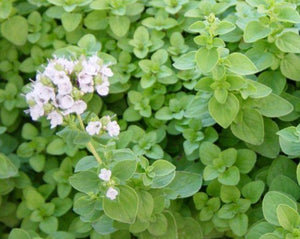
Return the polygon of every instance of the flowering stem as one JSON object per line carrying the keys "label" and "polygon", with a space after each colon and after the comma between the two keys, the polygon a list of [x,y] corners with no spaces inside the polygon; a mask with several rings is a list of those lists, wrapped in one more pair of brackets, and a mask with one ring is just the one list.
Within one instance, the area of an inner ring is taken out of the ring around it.
{"label": "flowering stem", "polygon": [[[101,163],[102,165],[102,161],[99,155],[96,150],[91,141],[88,144],[87,142],[87,147],[96,159],[100,165]],[[78,113],[77,116],[77,117],[79,121],[81,127],[84,132],[85,130],[85,128],[81,117]]]}

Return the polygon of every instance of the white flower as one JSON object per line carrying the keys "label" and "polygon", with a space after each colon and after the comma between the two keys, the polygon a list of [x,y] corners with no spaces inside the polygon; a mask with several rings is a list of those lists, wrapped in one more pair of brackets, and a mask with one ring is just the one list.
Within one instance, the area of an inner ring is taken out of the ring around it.
{"label": "white flower", "polygon": [[57,95],[58,104],[61,109],[67,109],[71,108],[74,104],[74,102],[73,98],[69,95],[65,95],[63,96],[59,95],[58,97]]}
{"label": "white flower", "polygon": [[118,191],[115,189],[111,187],[109,187],[106,193],[106,197],[112,200],[116,199],[117,194],[118,196]]}
{"label": "white flower", "polygon": [[63,95],[71,94],[73,88],[72,84],[68,78],[67,80],[61,81],[57,84],[58,90],[58,94]]}
{"label": "white flower", "polygon": [[82,63],[83,71],[88,74],[91,75],[97,75],[100,70],[100,66],[97,62],[89,61],[84,60]]}
{"label": "white flower", "polygon": [[104,181],[108,182],[110,180],[111,176],[111,174],[112,174],[110,170],[108,169],[102,168],[104,169],[101,169],[99,174],[98,177]]}
{"label": "white flower", "polygon": [[105,96],[108,95],[109,91],[109,87],[105,85],[101,84],[99,85],[97,85],[96,88],[97,93],[101,96]]}
{"label": "white flower", "polygon": [[68,59],[62,58],[59,58],[55,59],[55,61],[56,63],[61,65],[69,74],[71,74],[74,68],[75,64],[75,62],[67,60]]}
{"label": "white flower", "polygon": [[51,99],[54,100],[55,98],[55,93],[53,88],[48,86],[46,86],[38,82],[38,83],[35,84],[34,87],[35,99],[38,103],[43,103],[41,104],[49,103],[47,102]]}
{"label": "white flower", "polygon": [[80,72],[78,75],[78,81],[80,90],[85,93],[90,93],[94,92],[94,86],[93,86],[94,84],[93,77],[89,75],[84,72]]}
{"label": "white flower", "polygon": [[113,72],[111,70],[108,66],[103,66],[100,72],[104,75],[108,77],[112,77],[113,76]]}
{"label": "white flower", "polygon": [[89,132],[87,133],[91,135],[95,135],[99,134],[99,133],[101,129],[102,125],[100,121],[92,121],[90,122],[89,122],[86,128],[86,131]]}
{"label": "white flower", "polygon": [[63,118],[61,114],[56,111],[53,111],[49,113],[47,117],[48,120],[50,120],[51,128],[53,128],[57,126],[57,125],[61,125],[63,122]]}
{"label": "white flower", "polygon": [[108,133],[111,137],[116,136],[118,136],[120,132],[120,128],[117,122],[115,121],[111,121],[113,122],[109,122],[106,126],[106,130],[107,128]]}
{"label": "white flower", "polygon": [[71,113],[75,113],[80,115],[81,114],[85,111],[87,107],[86,103],[82,100],[77,100],[79,101],[75,101],[72,107],[63,112],[64,115],[67,115]]}
{"label": "white flower", "polygon": [[63,82],[70,82],[70,79],[66,73],[67,72],[61,71],[56,71],[56,73],[53,77],[49,78],[51,79],[53,83],[57,85],[62,83]]}
{"label": "white flower", "polygon": [[31,116],[33,120],[39,120],[37,119],[44,115],[44,110],[43,105],[37,104],[33,105],[35,106],[30,107],[30,116]]}

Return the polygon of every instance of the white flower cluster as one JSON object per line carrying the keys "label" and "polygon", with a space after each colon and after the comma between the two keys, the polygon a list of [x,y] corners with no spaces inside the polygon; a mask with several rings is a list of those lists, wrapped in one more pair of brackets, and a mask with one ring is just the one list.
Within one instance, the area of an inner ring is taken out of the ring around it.
{"label": "white flower cluster", "polygon": [[[108,169],[102,168],[100,171],[99,175],[98,176],[100,179],[106,182],[109,182],[111,177],[112,172]],[[116,199],[117,195],[118,195],[118,191],[112,187],[109,187],[106,193],[106,197],[112,200]]]}
{"label": "white flower cluster", "polygon": [[85,111],[87,107],[86,103],[82,99],[83,95],[87,93],[93,93],[95,90],[101,96],[106,96],[109,92],[109,79],[113,74],[111,70],[108,66],[104,65],[102,60],[97,56],[93,56],[89,58],[82,57],[75,61],[68,60],[64,58],[55,58],[49,61],[43,72],[39,72],[36,77],[36,79],[32,84],[30,92],[25,95],[28,104],[30,108],[27,112],[31,115],[32,119],[36,120],[45,115],[50,120],[51,128],[53,128],[63,123],[64,116],[74,113],[81,114]]}
{"label": "white flower cluster", "polygon": [[86,127],[86,131],[91,135],[98,135],[102,132],[107,131],[108,135],[112,137],[117,136],[119,135],[120,131],[120,127],[116,121],[111,121],[111,119],[109,116],[105,116],[100,119],[101,120],[94,121],[90,121]]}

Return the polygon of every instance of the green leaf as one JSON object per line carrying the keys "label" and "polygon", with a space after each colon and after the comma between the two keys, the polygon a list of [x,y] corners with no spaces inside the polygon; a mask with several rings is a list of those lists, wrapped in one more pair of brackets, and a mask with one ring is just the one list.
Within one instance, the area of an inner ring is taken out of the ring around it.
{"label": "green leaf", "polygon": [[168,190],[171,190],[171,195],[167,195],[170,199],[183,198],[189,197],[198,192],[202,185],[202,178],[200,174],[188,172],[186,171],[176,171],[176,175],[172,182],[167,186]]}
{"label": "green leaf", "polygon": [[300,196],[300,188],[298,184],[295,181],[288,177],[284,175],[279,175],[273,179],[270,185],[270,191],[277,191],[282,192],[288,195],[291,195],[295,200],[299,200]]}
{"label": "green leaf", "polygon": [[124,185],[122,186],[118,186],[119,192],[118,196],[115,200],[111,200],[105,197],[103,200],[103,208],[106,215],[111,218],[117,221],[130,224],[134,223],[138,210],[138,203],[139,203],[137,194],[134,189],[128,186]]}
{"label": "green leaf", "polygon": [[126,16],[110,16],[109,19],[109,25],[114,34],[119,37],[122,37],[126,35],[129,29],[130,25],[130,19]]}
{"label": "green leaf", "polygon": [[235,202],[240,198],[241,194],[238,188],[235,186],[222,185],[221,188],[220,192],[220,196],[221,200],[225,203]]}
{"label": "green leaf", "polygon": [[233,167],[230,167],[223,173],[219,175],[218,180],[221,184],[228,185],[237,185],[240,179],[240,175],[239,170],[236,166],[231,166]]}
{"label": "green leaf", "polygon": [[176,167],[172,164],[169,162],[165,160],[156,160],[151,166],[151,168],[150,173],[154,173],[155,176],[165,176],[175,171]]}
{"label": "green leaf", "polygon": [[24,17],[20,16],[13,16],[1,24],[1,32],[2,36],[12,43],[18,46],[21,46],[25,44],[27,40],[28,29],[28,25],[26,20]]}
{"label": "green leaf", "polygon": [[105,29],[108,25],[107,15],[105,11],[101,11],[101,10],[99,11],[93,11],[88,14],[84,19],[84,24],[88,29],[95,30],[101,30]]}
{"label": "green leaf", "polygon": [[76,165],[74,172],[75,170],[75,172],[86,171],[92,168],[95,168],[99,166],[99,164],[95,158],[94,156],[86,156],[81,159],[80,159]]}
{"label": "green leaf", "polygon": [[58,219],[56,217],[50,216],[52,217],[48,217],[43,220],[39,225],[40,229],[47,234],[53,233],[53,232],[57,231],[58,227]]}
{"label": "green leaf", "polygon": [[265,221],[261,221],[254,224],[248,229],[248,233],[247,233],[245,238],[248,239],[254,239],[261,238],[261,236],[267,233],[272,232],[275,230],[274,226]]}
{"label": "green leaf", "polygon": [[30,166],[37,172],[39,172],[43,171],[43,170],[45,166],[46,160],[44,155],[37,154],[39,155],[35,155],[30,158],[29,161]]}
{"label": "green leaf", "polygon": [[280,7],[276,9],[277,15],[278,16],[276,16],[279,21],[294,23],[299,23],[300,21],[300,16],[297,10],[297,9],[292,8],[290,7],[286,7],[280,6]]}
{"label": "green leaf", "polygon": [[31,238],[30,234],[26,231],[22,229],[16,228],[14,228],[10,233],[8,239],[31,239]]}
{"label": "green leaf", "polygon": [[234,24],[228,21],[222,20],[224,21],[219,22],[217,25],[214,33],[218,35],[223,35],[232,31],[236,28]]}
{"label": "green leaf", "polygon": [[208,48],[202,47],[197,52],[195,56],[196,61],[197,65],[199,68],[203,73],[207,73],[211,71],[216,65],[219,59],[219,54],[216,48],[206,49]]}
{"label": "green leaf", "polygon": [[48,144],[46,150],[47,153],[53,155],[61,155],[65,153],[65,148],[66,146],[64,140],[59,138],[57,138],[55,139]]}
{"label": "green leaf", "polygon": [[152,218],[151,217],[154,207],[154,200],[151,194],[146,191],[137,191],[139,202],[137,216],[141,221],[148,221]]}
{"label": "green leaf", "polygon": [[247,108],[240,112],[241,115],[238,116],[238,121],[232,123],[231,128],[232,133],[238,138],[248,143],[255,145],[259,145],[263,143],[264,137],[264,125],[263,118],[259,112],[256,110]]}
{"label": "green leaf", "polygon": [[102,215],[99,219],[94,222],[93,222],[92,226],[96,232],[102,235],[105,235],[110,234],[118,230],[114,228],[113,223],[114,221],[110,218],[105,215]]}
{"label": "green leaf", "polygon": [[68,32],[74,31],[78,26],[81,21],[82,17],[82,15],[78,13],[73,13],[65,12],[61,17],[63,28]]}
{"label": "green leaf", "polygon": [[246,174],[249,173],[254,166],[256,162],[256,154],[252,150],[246,149],[238,149],[237,152],[237,158],[235,164],[239,169],[240,173]]}
{"label": "green leaf", "polygon": [[137,161],[128,159],[129,160],[123,160],[118,162],[113,166],[112,171],[112,176],[113,176],[121,180],[125,181],[132,177],[132,176],[135,172],[137,167]]}
{"label": "green leaf", "polygon": [[165,234],[167,232],[168,224],[167,218],[161,213],[162,214],[157,214],[155,217],[156,220],[150,223],[149,227],[147,228],[150,233],[155,236],[161,236]]}
{"label": "green leaf", "polygon": [[296,173],[297,175],[297,181],[300,186],[300,164],[298,164]]}
{"label": "green leaf", "polygon": [[276,45],[281,51],[289,53],[300,53],[300,37],[297,33],[289,31],[285,32],[279,36],[277,38],[275,42]]}
{"label": "green leaf", "polygon": [[191,51],[191,52],[185,54],[180,56],[181,57],[176,58],[174,63],[173,64],[174,67],[179,70],[185,70],[194,69],[196,66],[196,53],[195,51]]}
{"label": "green leaf", "polygon": [[206,141],[201,144],[199,152],[200,158],[203,164],[208,165],[212,164],[213,160],[217,158],[219,158],[219,156],[221,152],[220,148],[214,144]]}
{"label": "green leaf", "polygon": [[223,104],[221,104],[213,97],[210,99],[208,109],[209,107],[209,112],[215,121],[224,128],[227,128],[233,121],[237,115],[239,111],[239,102],[235,95],[231,93],[229,93],[226,102]]}
{"label": "green leaf", "polygon": [[269,191],[264,197],[262,205],[263,214],[266,220],[270,223],[276,226],[280,226],[277,216],[276,211],[277,207],[281,204],[284,204],[296,210],[297,210],[297,206],[295,201],[294,201],[284,194],[276,191]]}
{"label": "green leaf", "polygon": [[254,104],[259,112],[263,115],[267,117],[280,117],[288,114],[293,111],[294,107],[293,106],[290,102],[279,96],[272,93],[266,97],[253,100]]}
{"label": "green leaf", "polygon": [[262,194],[264,191],[265,185],[263,181],[259,180],[255,181],[250,182],[243,186],[242,190],[241,190],[243,197],[250,200],[253,204],[257,202],[260,198]]}
{"label": "green leaf", "polygon": [[38,136],[39,133],[36,127],[29,123],[25,123],[22,128],[22,138],[29,140],[31,140],[35,137]]}
{"label": "green leaf", "polygon": [[238,236],[242,236],[246,234],[248,227],[248,217],[247,215],[243,213],[244,214],[238,214],[233,218],[229,220],[229,225],[234,234],[236,234]]}
{"label": "green leaf", "polygon": [[261,23],[257,21],[252,21],[248,23],[245,28],[243,37],[244,37],[245,42],[249,43],[254,42],[255,42],[268,36],[269,36],[272,31],[270,27],[265,26]]}
{"label": "green leaf", "polygon": [[279,223],[283,228],[291,232],[293,232],[294,227],[295,228],[298,228],[300,223],[300,218],[298,212],[293,208],[289,206],[284,204],[280,204],[276,209],[276,211]]}
{"label": "green leaf", "polygon": [[72,175],[69,179],[70,184],[77,190],[81,192],[88,193],[94,192],[95,193],[99,192],[99,183],[101,182],[96,173],[91,172],[87,171],[83,171],[76,174]]}
{"label": "green leaf", "polygon": [[45,202],[45,201],[42,195],[35,190],[36,189],[29,187],[31,188],[25,188],[23,192],[26,205],[30,210],[34,210],[41,207]]}
{"label": "green leaf", "polygon": [[299,81],[300,81],[300,76],[299,78],[300,72],[300,68],[298,67],[300,64],[300,57],[294,54],[290,53],[288,54],[286,54],[281,61],[280,66],[281,71],[284,76],[292,80]]}
{"label": "green leaf", "polygon": [[16,167],[7,156],[1,153],[0,154],[0,179],[3,179],[13,177],[17,175],[18,173],[18,169]]}
{"label": "green leaf", "polygon": [[227,60],[228,69],[232,72],[241,75],[248,75],[256,73],[258,70],[251,60],[246,56],[244,54],[235,52],[235,53],[230,54],[226,60]]}

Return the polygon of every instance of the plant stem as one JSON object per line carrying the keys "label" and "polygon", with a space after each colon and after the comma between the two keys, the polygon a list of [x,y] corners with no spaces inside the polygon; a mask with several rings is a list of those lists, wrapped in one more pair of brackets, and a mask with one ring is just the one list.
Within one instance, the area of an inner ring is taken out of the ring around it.
{"label": "plant stem", "polygon": [[[96,150],[91,141],[88,144],[87,142],[87,147],[89,150],[93,155],[95,157],[99,164],[102,164],[102,161],[99,155]],[[81,117],[78,113],[77,116],[77,117],[79,121],[81,127],[84,132],[85,130],[85,128]]]}

